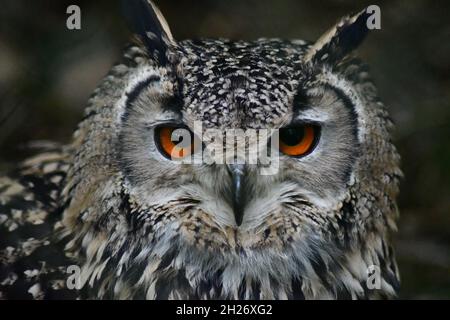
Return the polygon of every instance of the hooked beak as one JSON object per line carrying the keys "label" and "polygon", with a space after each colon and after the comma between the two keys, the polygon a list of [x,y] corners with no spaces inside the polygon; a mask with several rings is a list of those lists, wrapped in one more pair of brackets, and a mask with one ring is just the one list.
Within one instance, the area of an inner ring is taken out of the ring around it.
{"label": "hooked beak", "polygon": [[244,192],[245,174],[245,165],[234,164],[236,165],[229,165],[228,169],[230,173],[232,181],[231,187],[232,195],[232,202],[235,219],[237,226],[240,226],[242,223],[244,214],[245,198]]}

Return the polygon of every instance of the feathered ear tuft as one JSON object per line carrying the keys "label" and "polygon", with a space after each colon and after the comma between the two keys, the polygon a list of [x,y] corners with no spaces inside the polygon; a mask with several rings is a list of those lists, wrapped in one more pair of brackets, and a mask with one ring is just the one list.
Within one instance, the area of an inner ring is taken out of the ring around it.
{"label": "feathered ear tuft", "polygon": [[161,65],[166,65],[168,62],[168,52],[171,46],[175,46],[175,42],[173,38],[167,22],[158,8],[149,0],[122,0],[122,5],[124,14],[133,31],[137,34],[139,38],[145,46],[150,55],[156,59]]}
{"label": "feathered ear tuft", "polygon": [[353,16],[349,16],[342,19],[332,28],[329,31],[322,35],[308,51],[305,56],[305,61],[313,63],[320,63],[320,62],[332,64],[340,61],[360,45],[369,31],[367,24],[368,19],[370,16],[366,9]]}

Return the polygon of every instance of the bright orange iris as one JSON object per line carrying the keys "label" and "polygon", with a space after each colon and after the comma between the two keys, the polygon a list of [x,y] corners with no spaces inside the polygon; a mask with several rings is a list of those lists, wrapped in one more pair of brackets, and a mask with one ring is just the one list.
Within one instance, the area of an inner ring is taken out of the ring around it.
{"label": "bright orange iris", "polygon": [[[177,159],[181,159],[186,157],[193,153],[194,149],[194,142],[192,138],[189,142],[179,141],[172,141],[173,132],[180,128],[168,126],[166,127],[162,127],[158,128],[157,132],[156,137],[162,150],[166,155],[172,159],[176,160]],[[181,128],[181,130],[186,130],[188,129]],[[179,146],[182,145],[182,147]]]}
{"label": "bright orange iris", "polygon": [[280,142],[279,147],[280,151],[287,155],[292,156],[300,156],[304,155],[310,151],[314,145],[316,138],[316,133],[313,125],[304,125],[304,126],[292,128],[284,128],[280,130]]}

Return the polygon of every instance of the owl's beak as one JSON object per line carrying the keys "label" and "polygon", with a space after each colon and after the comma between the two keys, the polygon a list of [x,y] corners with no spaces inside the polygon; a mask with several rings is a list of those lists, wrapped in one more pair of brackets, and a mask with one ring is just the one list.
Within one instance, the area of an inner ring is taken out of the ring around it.
{"label": "owl's beak", "polygon": [[232,195],[233,208],[235,219],[237,226],[240,226],[242,223],[244,214],[245,198],[244,191],[245,165],[234,164],[236,165],[228,165],[228,169],[230,173],[232,179],[232,183],[231,187]]}

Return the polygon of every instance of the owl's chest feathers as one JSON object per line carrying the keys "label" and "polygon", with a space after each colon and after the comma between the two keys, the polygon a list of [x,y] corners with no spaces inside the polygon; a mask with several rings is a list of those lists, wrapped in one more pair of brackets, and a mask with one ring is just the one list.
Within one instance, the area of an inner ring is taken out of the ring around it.
{"label": "owl's chest feathers", "polygon": [[[161,247],[151,249],[147,248],[133,255],[122,248],[118,249],[118,254],[96,260],[85,261],[82,268],[87,271],[85,288],[90,298],[151,299],[286,299],[300,298],[304,299],[331,298],[367,298],[377,293],[367,291],[365,269],[371,265],[364,256],[374,252],[354,253],[344,257],[333,257],[320,250],[308,256],[287,251],[276,254],[272,253],[262,254],[249,253],[231,257],[216,253],[210,254],[197,251],[193,248],[182,248],[179,243],[174,243],[173,247],[160,257],[150,250],[161,250]],[[387,296],[393,294],[393,290],[384,288],[378,292]]]}
{"label": "owl's chest feathers", "polygon": [[[119,212],[110,208],[104,213],[103,222],[78,233],[74,235],[72,251],[76,251],[82,271],[82,280],[88,297],[97,298],[119,298],[123,299],[140,298],[154,299],[207,298],[262,299],[307,298],[368,297],[364,284],[366,274],[365,269],[371,264],[365,257],[375,254],[372,247],[359,248],[361,252],[346,252],[333,245],[328,244],[318,237],[305,237],[292,242],[284,247],[262,248],[244,248],[239,246],[226,250],[222,248],[207,248],[204,239],[191,242],[181,235],[183,224],[173,218],[156,214],[151,219],[147,212],[140,212],[133,208],[129,198],[123,197],[122,204],[117,207],[125,212]],[[111,221],[126,225],[116,225],[107,235],[101,229],[112,225]],[[187,205],[179,212],[187,211],[193,204]],[[165,224],[164,229],[157,224]]]}

